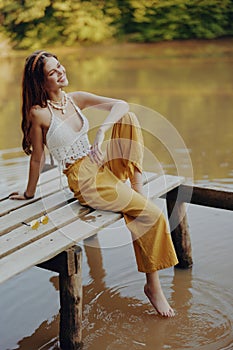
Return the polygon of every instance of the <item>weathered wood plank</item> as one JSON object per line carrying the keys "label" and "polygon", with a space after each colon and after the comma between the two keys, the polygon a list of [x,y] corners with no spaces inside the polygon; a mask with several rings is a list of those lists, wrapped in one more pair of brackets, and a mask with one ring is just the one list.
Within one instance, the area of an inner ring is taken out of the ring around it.
{"label": "weathered wood plank", "polygon": [[15,192],[19,190],[19,188],[25,188],[22,186],[26,186],[25,182],[25,178],[23,181],[22,179],[16,184],[14,180],[14,183],[10,183],[5,180],[4,183],[1,184],[1,187],[0,202],[7,200],[9,196],[12,192]]}
{"label": "weathered wood plank", "polygon": [[[179,200],[181,201],[204,206],[211,207],[228,210],[233,210],[233,192],[229,189],[213,188],[198,186],[191,186],[182,184],[179,188]],[[177,198],[178,189],[175,189],[169,193],[168,192],[167,198],[173,200]],[[191,199],[190,196],[191,191],[192,192]]]}
{"label": "weathered wood plank", "polygon": [[58,191],[60,191],[60,180],[61,179],[57,178],[55,179],[45,183],[37,188],[36,196],[33,199],[29,200],[19,200],[21,201],[16,200],[12,200],[8,199],[0,202],[0,216],[6,215],[8,213],[13,210],[15,210],[21,207],[29,205],[29,204],[39,200],[39,199],[54,193]]}
{"label": "weathered wood plank", "polygon": [[[24,157],[7,158],[5,159],[0,159],[0,165],[1,167],[4,166],[12,165],[13,163],[13,167],[16,163],[16,167],[18,164],[20,167],[23,162],[23,166],[28,165],[29,161],[29,157],[25,156],[27,157],[22,156]],[[11,169],[11,166],[10,167]]]}
{"label": "weathered wood plank", "polygon": [[30,204],[29,206],[20,207],[19,209],[10,212],[0,218],[0,235],[4,234],[11,231],[17,227],[21,225],[22,221],[30,221],[36,219],[40,216],[47,212],[47,213],[60,207],[73,199],[73,193],[67,191],[66,193],[59,191]]}
{"label": "weathered wood plank", "polygon": [[38,240],[47,235],[53,232],[67,224],[78,219],[91,211],[91,208],[81,206],[77,201],[70,204],[65,205],[59,208],[48,214],[49,222],[45,225],[41,224],[38,229],[34,230],[27,226],[22,224],[18,227],[10,232],[0,237],[0,258],[2,258],[8,254],[10,254],[19,249]]}
{"label": "weathered wood plank", "polygon": [[83,219],[79,219],[71,223],[41,239],[34,242],[4,257],[0,261],[0,284],[17,274],[27,269],[51,258],[74,245],[75,244],[90,236],[95,234],[103,228],[111,224],[123,216],[120,214],[110,212],[94,211]]}
{"label": "weathered wood plank", "polygon": [[14,147],[16,148],[12,148],[8,149],[10,148],[0,150],[0,156],[5,155],[3,154],[7,154],[18,153],[23,154],[23,151],[21,147]]}
{"label": "weathered wood plank", "polygon": [[[44,173],[41,173],[40,178],[38,184],[38,188],[45,183],[60,177],[58,168],[54,168]],[[9,194],[15,191],[22,190],[23,192],[24,188],[22,188],[22,187],[25,182],[25,178],[24,181],[20,180],[19,183],[8,186],[7,187],[4,191],[1,191],[1,201],[9,199],[8,198]],[[13,171],[15,170],[10,170]]]}
{"label": "weathered wood plank", "polygon": [[[38,184],[37,189],[36,195],[32,200],[19,201],[15,200],[15,201],[5,198],[5,200],[0,202],[0,217],[5,215],[9,213],[9,212],[28,205],[37,201],[42,198],[61,190],[60,181],[62,179],[64,186],[64,191],[69,192],[67,185],[67,180],[64,174],[61,179],[59,175],[58,169],[54,168],[40,175],[40,180]],[[157,174],[150,172],[143,172],[143,179],[144,183],[146,183],[159,176]]]}
{"label": "weathered wood plank", "polygon": [[[73,193],[66,188],[65,192],[61,191],[52,194],[33,202],[27,202],[27,205],[20,207],[15,210],[9,212],[7,211],[4,216],[0,217],[0,235],[4,234],[21,225],[21,221],[30,221],[36,219],[46,211],[48,214],[52,210],[57,208],[65,204],[69,200],[73,199]],[[153,173],[149,172],[145,172],[143,175],[143,182],[144,184],[157,178],[158,174]],[[48,173],[50,181],[55,174],[54,171],[49,171]],[[42,184],[46,182],[44,177]],[[21,205],[18,202],[14,205]],[[51,187],[53,184],[51,182]]]}
{"label": "weathered wood plank", "polygon": [[170,191],[178,186],[185,181],[183,177],[169,175],[165,175],[158,178],[157,178],[153,181],[150,182],[144,186],[144,195],[152,199],[155,198],[160,197],[169,191]]}

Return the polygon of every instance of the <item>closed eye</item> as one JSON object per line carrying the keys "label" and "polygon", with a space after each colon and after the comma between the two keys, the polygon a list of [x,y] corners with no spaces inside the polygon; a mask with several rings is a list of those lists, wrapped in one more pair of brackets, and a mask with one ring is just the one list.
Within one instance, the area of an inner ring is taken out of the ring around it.
{"label": "closed eye", "polygon": [[61,65],[59,61],[57,64],[57,65],[56,69],[53,69],[50,71],[48,75],[51,76],[57,71],[57,69],[60,69]]}

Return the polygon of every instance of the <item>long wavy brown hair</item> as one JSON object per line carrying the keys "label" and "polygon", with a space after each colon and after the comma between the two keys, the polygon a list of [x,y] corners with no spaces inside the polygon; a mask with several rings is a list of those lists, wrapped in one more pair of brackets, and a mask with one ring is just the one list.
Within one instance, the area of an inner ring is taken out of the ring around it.
{"label": "long wavy brown hair", "polygon": [[41,50],[33,52],[26,60],[23,74],[22,87],[22,121],[21,126],[23,133],[23,138],[22,145],[24,152],[28,155],[30,155],[32,151],[31,146],[32,145],[30,137],[31,122],[30,117],[31,107],[38,105],[42,107],[47,107],[47,102],[48,96],[46,91],[44,87],[44,72],[43,70],[46,57],[52,57],[57,58],[54,54]]}

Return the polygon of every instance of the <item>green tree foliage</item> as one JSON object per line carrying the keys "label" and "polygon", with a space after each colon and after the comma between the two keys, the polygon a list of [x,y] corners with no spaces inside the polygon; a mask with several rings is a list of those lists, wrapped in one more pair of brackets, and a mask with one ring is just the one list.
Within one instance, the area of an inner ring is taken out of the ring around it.
{"label": "green tree foliage", "polygon": [[[118,4],[122,11],[121,32],[129,35],[129,39],[135,41],[150,42],[162,40],[197,38],[205,38],[210,39],[233,34],[233,0],[139,0],[129,0],[123,1],[119,0]],[[127,2],[127,9],[124,8]]]}
{"label": "green tree foliage", "polygon": [[96,43],[114,37],[122,37],[132,41],[151,42],[162,40],[197,38],[206,38],[210,39],[223,36],[231,36],[233,32],[233,0],[35,0],[0,0],[0,15],[1,33],[10,38],[14,46],[18,48],[37,48],[42,46],[58,44],[69,46],[79,42]]}
{"label": "green tree foliage", "polygon": [[113,0],[110,7],[106,1],[56,0],[38,0],[34,1],[30,0],[0,0],[0,11],[1,31],[8,35],[17,48],[37,48],[46,45],[53,45],[57,43],[69,46],[77,42],[100,42],[114,35],[114,27],[111,25],[112,19],[118,12]]}

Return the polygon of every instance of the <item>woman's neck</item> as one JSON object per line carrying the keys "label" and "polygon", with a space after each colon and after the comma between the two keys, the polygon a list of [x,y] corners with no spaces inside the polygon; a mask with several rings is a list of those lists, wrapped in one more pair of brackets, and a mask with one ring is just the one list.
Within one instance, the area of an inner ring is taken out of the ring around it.
{"label": "woman's neck", "polygon": [[58,90],[58,91],[55,92],[55,91],[50,92],[49,95],[49,100],[55,102],[61,102],[64,96],[64,92],[62,90]]}
{"label": "woman's neck", "polygon": [[66,109],[68,105],[68,98],[66,93],[62,92],[61,96],[58,100],[58,96],[57,94],[56,97],[57,99],[52,100],[50,99],[47,100],[48,104],[53,108],[62,112],[62,114],[64,114],[66,113]]}

